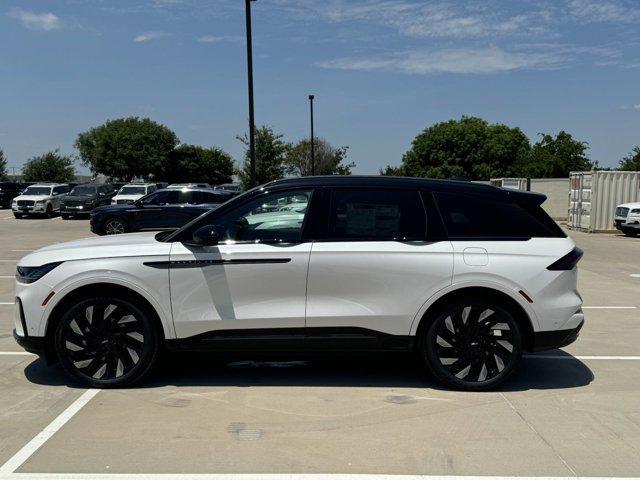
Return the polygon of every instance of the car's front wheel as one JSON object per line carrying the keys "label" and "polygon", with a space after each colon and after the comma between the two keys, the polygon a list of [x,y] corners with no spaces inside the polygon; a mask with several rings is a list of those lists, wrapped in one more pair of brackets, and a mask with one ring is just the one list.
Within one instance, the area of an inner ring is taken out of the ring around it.
{"label": "car's front wheel", "polygon": [[633,237],[637,236],[640,232],[640,230],[632,228],[624,228],[621,230],[625,236]]}
{"label": "car's front wheel", "polygon": [[105,297],[94,297],[79,302],[71,307],[58,324],[55,335],[55,344],[56,352],[65,370],[85,385],[99,388],[120,387],[132,384],[142,379],[150,370],[158,354],[159,344],[159,335],[153,319],[137,305],[129,300]]}
{"label": "car's front wheel", "polygon": [[104,235],[112,235],[125,233],[127,229],[126,224],[121,219],[117,218],[110,218],[105,222],[104,231]]}
{"label": "car's front wheel", "polygon": [[458,300],[440,312],[426,330],[421,341],[421,354],[428,367],[440,381],[455,388],[467,390],[484,390],[492,388],[506,380],[515,370],[522,356],[522,337],[519,324],[507,307],[500,303],[478,299]]}
{"label": "car's front wheel", "polygon": [[21,219],[23,216],[24,215],[17,213],[15,213],[13,214],[16,219]]}

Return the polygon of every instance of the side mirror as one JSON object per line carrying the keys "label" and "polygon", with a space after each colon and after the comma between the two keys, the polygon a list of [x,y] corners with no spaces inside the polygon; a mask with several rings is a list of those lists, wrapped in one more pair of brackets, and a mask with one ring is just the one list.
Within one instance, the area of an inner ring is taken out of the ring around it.
{"label": "side mirror", "polygon": [[201,227],[194,232],[192,236],[193,241],[189,243],[193,245],[204,246],[216,246],[219,242],[219,236],[216,230],[214,225],[206,225]]}

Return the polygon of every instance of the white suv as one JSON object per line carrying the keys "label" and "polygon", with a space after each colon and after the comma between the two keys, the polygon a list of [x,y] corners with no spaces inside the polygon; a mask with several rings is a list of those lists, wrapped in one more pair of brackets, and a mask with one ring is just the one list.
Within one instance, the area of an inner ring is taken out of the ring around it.
{"label": "white suv", "polygon": [[85,384],[100,387],[120,386],[140,380],[150,369],[163,346],[171,350],[203,350],[227,353],[261,352],[305,354],[322,351],[360,353],[377,351],[416,352],[437,378],[456,389],[491,389],[513,373],[523,352],[562,347],[575,340],[583,323],[580,294],[576,291],[577,263],[582,253],[540,207],[545,196],[462,182],[385,177],[355,177],[331,176],[279,180],[251,190],[172,232],[131,234],[80,240],[43,248],[24,257],[17,268],[15,339],[28,350],[44,355],[49,362],[59,360],[67,371]]}
{"label": "white suv", "polygon": [[111,205],[122,204],[132,204],[137,200],[150,193],[154,192],[157,188],[156,184],[139,184],[133,183],[124,185],[111,200]]}
{"label": "white suv", "polygon": [[12,210],[15,217],[19,218],[33,214],[43,214],[49,217],[53,216],[54,212],[58,212],[60,209],[61,200],[68,195],[71,187],[67,184],[35,184],[26,188],[20,196],[14,198],[12,202]]}
{"label": "white suv", "polygon": [[635,236],[640,234],[640,203],[626,203],[626,204],[617,205],[614,216],[614,226],[623,233],[628,236]]}

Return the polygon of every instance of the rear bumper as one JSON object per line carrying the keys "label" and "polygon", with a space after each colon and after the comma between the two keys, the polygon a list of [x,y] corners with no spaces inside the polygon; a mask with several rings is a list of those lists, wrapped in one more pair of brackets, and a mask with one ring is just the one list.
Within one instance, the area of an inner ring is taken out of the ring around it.
{"label": "rear bumper", "polygon": [[584,324],[583,318],[574,328],[562,330],[550,331],[534,332],[533,343],[531,347],[531,351],[535,352],[559,348],[566,346],[572,343],[577,339]]}
{"label": "rear bumper", "polygon": [[46,346],[45,337],[38,337],[24,336],[18,335],[17,331],[14,328],[13,334],[15,341],[23,348],[28,352],[36,354],[43,357],[46,356]]}

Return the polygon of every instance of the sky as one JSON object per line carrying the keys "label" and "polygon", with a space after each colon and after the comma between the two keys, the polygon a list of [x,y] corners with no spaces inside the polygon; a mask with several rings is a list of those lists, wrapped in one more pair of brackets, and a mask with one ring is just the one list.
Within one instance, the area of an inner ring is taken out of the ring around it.
{"label": "sky", "polygon": [[[268,125],[292,142],[309,135],[308,94],[315,94],[315,134],[338,146],[348,146],[348,160],[356,163],[355,173],[374,174],[387,165],[398,165],[416,134],[434,123],[467,115],[522,128],[533,142],[541,132],[554,134],[563,129],[590,145],[589,156],[604,166],[614,166],[640,142],[640,0],[257,0],[253,5],[255,101],[256,125]],[[73,144],[78,134],[107,120],[127,116],[148,117],[171,128],[183,143],[222,147],[240,163],[244,147],[235,137],[246,133],[248,121],[244,1],[233,0],[0,0],[0,146],[7,155],[10,174],[29,158],[55,148],[76,156]]]}

